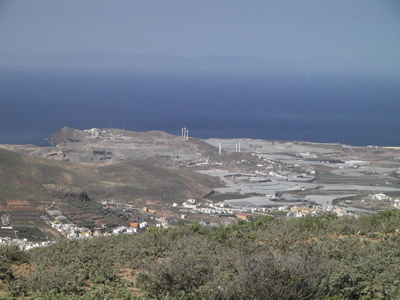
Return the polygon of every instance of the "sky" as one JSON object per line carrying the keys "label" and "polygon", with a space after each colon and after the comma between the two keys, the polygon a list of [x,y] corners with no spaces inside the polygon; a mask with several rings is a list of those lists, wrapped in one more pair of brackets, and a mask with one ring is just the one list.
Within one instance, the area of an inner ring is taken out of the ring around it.
{"label": "sky", "polygon": [[212,56],[243,56],[288,62],[303,68],[328,72],[344,71],[379,72],[400,74],[400,2],[380,0],[304,0],[226,1],[212,0],[138,0],[134,1],[74,0],[63,1],[51,0],[0,0],[0,54],[48,55],[96,52],[111,52],[124,55],[138,54],[143,55],[161,54],[170,56],[190,58]]}

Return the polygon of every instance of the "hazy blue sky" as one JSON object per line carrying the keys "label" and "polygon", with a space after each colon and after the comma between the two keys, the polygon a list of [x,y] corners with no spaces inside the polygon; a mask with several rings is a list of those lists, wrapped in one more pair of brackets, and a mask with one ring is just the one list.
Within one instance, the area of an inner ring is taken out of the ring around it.
{"label": "hazy blue sky", "polygon": [[368,0],[331,1],[327,0],[259,1],[209,1],[205,0],[193,1],[164,0],[160,1],[143,0],[135,1],[96,1],[70,0],[66,1],[46,0],[25,1],[19,0],[0,0],[0,54],[56,54],[90,52],[113,52],[121,54],[163,54],[181,57],[222,56],[233,55],[282,60],[304,67],[328,71],[349,70],[392,72],[400,72],[400,6],[398,1]]}

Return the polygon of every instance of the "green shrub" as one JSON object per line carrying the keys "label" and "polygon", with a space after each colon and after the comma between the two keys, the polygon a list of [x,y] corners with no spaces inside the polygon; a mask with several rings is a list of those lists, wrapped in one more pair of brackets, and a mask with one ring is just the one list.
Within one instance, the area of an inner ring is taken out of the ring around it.
{"label": "green shrub", "polygon": [[[397,299],[400,294],[400,235],[395,229],[400,228],[400,214],[396,212],[385,212],[358,218],[327,215],[298,219],[277,219],[267,216],[251,222],[242,221],[231,226],[211,228],[194,225],[165,230],[156,228],[141,234],[129,236],[125,235],[77,241],[61,241],[49,247],[24,252],[15,247],[0,247],[0,279],[11,297],[30,297],[36,299],[140,299],[131,290],[147,293],[143,298],[162,299],[382,299]],[[15,265],[26,262],[33,267],[22,278],[14,273]]]}

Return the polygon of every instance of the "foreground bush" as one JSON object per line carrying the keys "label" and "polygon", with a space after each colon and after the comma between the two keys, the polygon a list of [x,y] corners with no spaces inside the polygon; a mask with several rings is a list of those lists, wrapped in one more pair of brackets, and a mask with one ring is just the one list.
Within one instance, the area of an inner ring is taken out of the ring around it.
{"label": "foreground bush", "polygon": [[[361,299],[395,299],[400,297],[400,212],[384,212],[379,214],[356,218],[340,217],[329,215],[299,219],[276,219],[269,217],[262,217],[252,223],[241,221],[229,227],[210,229],[194,225],[190,227],[161,230],[150,230],[144,234],[77,241],[61,241],[50,247],[23,252],[14,247],[0,247],[0,269],[1,291],[11,297],[29,297],[33,299]],[[25,272],[18,271],[23,265]]]}

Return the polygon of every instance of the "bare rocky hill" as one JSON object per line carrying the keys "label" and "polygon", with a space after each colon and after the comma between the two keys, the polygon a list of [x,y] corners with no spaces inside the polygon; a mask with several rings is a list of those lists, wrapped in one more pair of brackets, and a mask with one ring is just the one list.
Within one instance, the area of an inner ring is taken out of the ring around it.
{"label": "bare rocky hill", "polygon": [[191,161],[198,161],[211,159],[217,155],[217,149],[209,144],[199,139],[193,138],[188,139],[159,131],[139,132],[108,128],[98,129],[80,130],[64,127],[50,137],[51,147],[38,147],[30,145],[3,145],[0,147],[10,150],[45,158],[66,161],[87,163],[106,164],[134,160],[155,159],[162,163],[164,162],[175,163]]}

